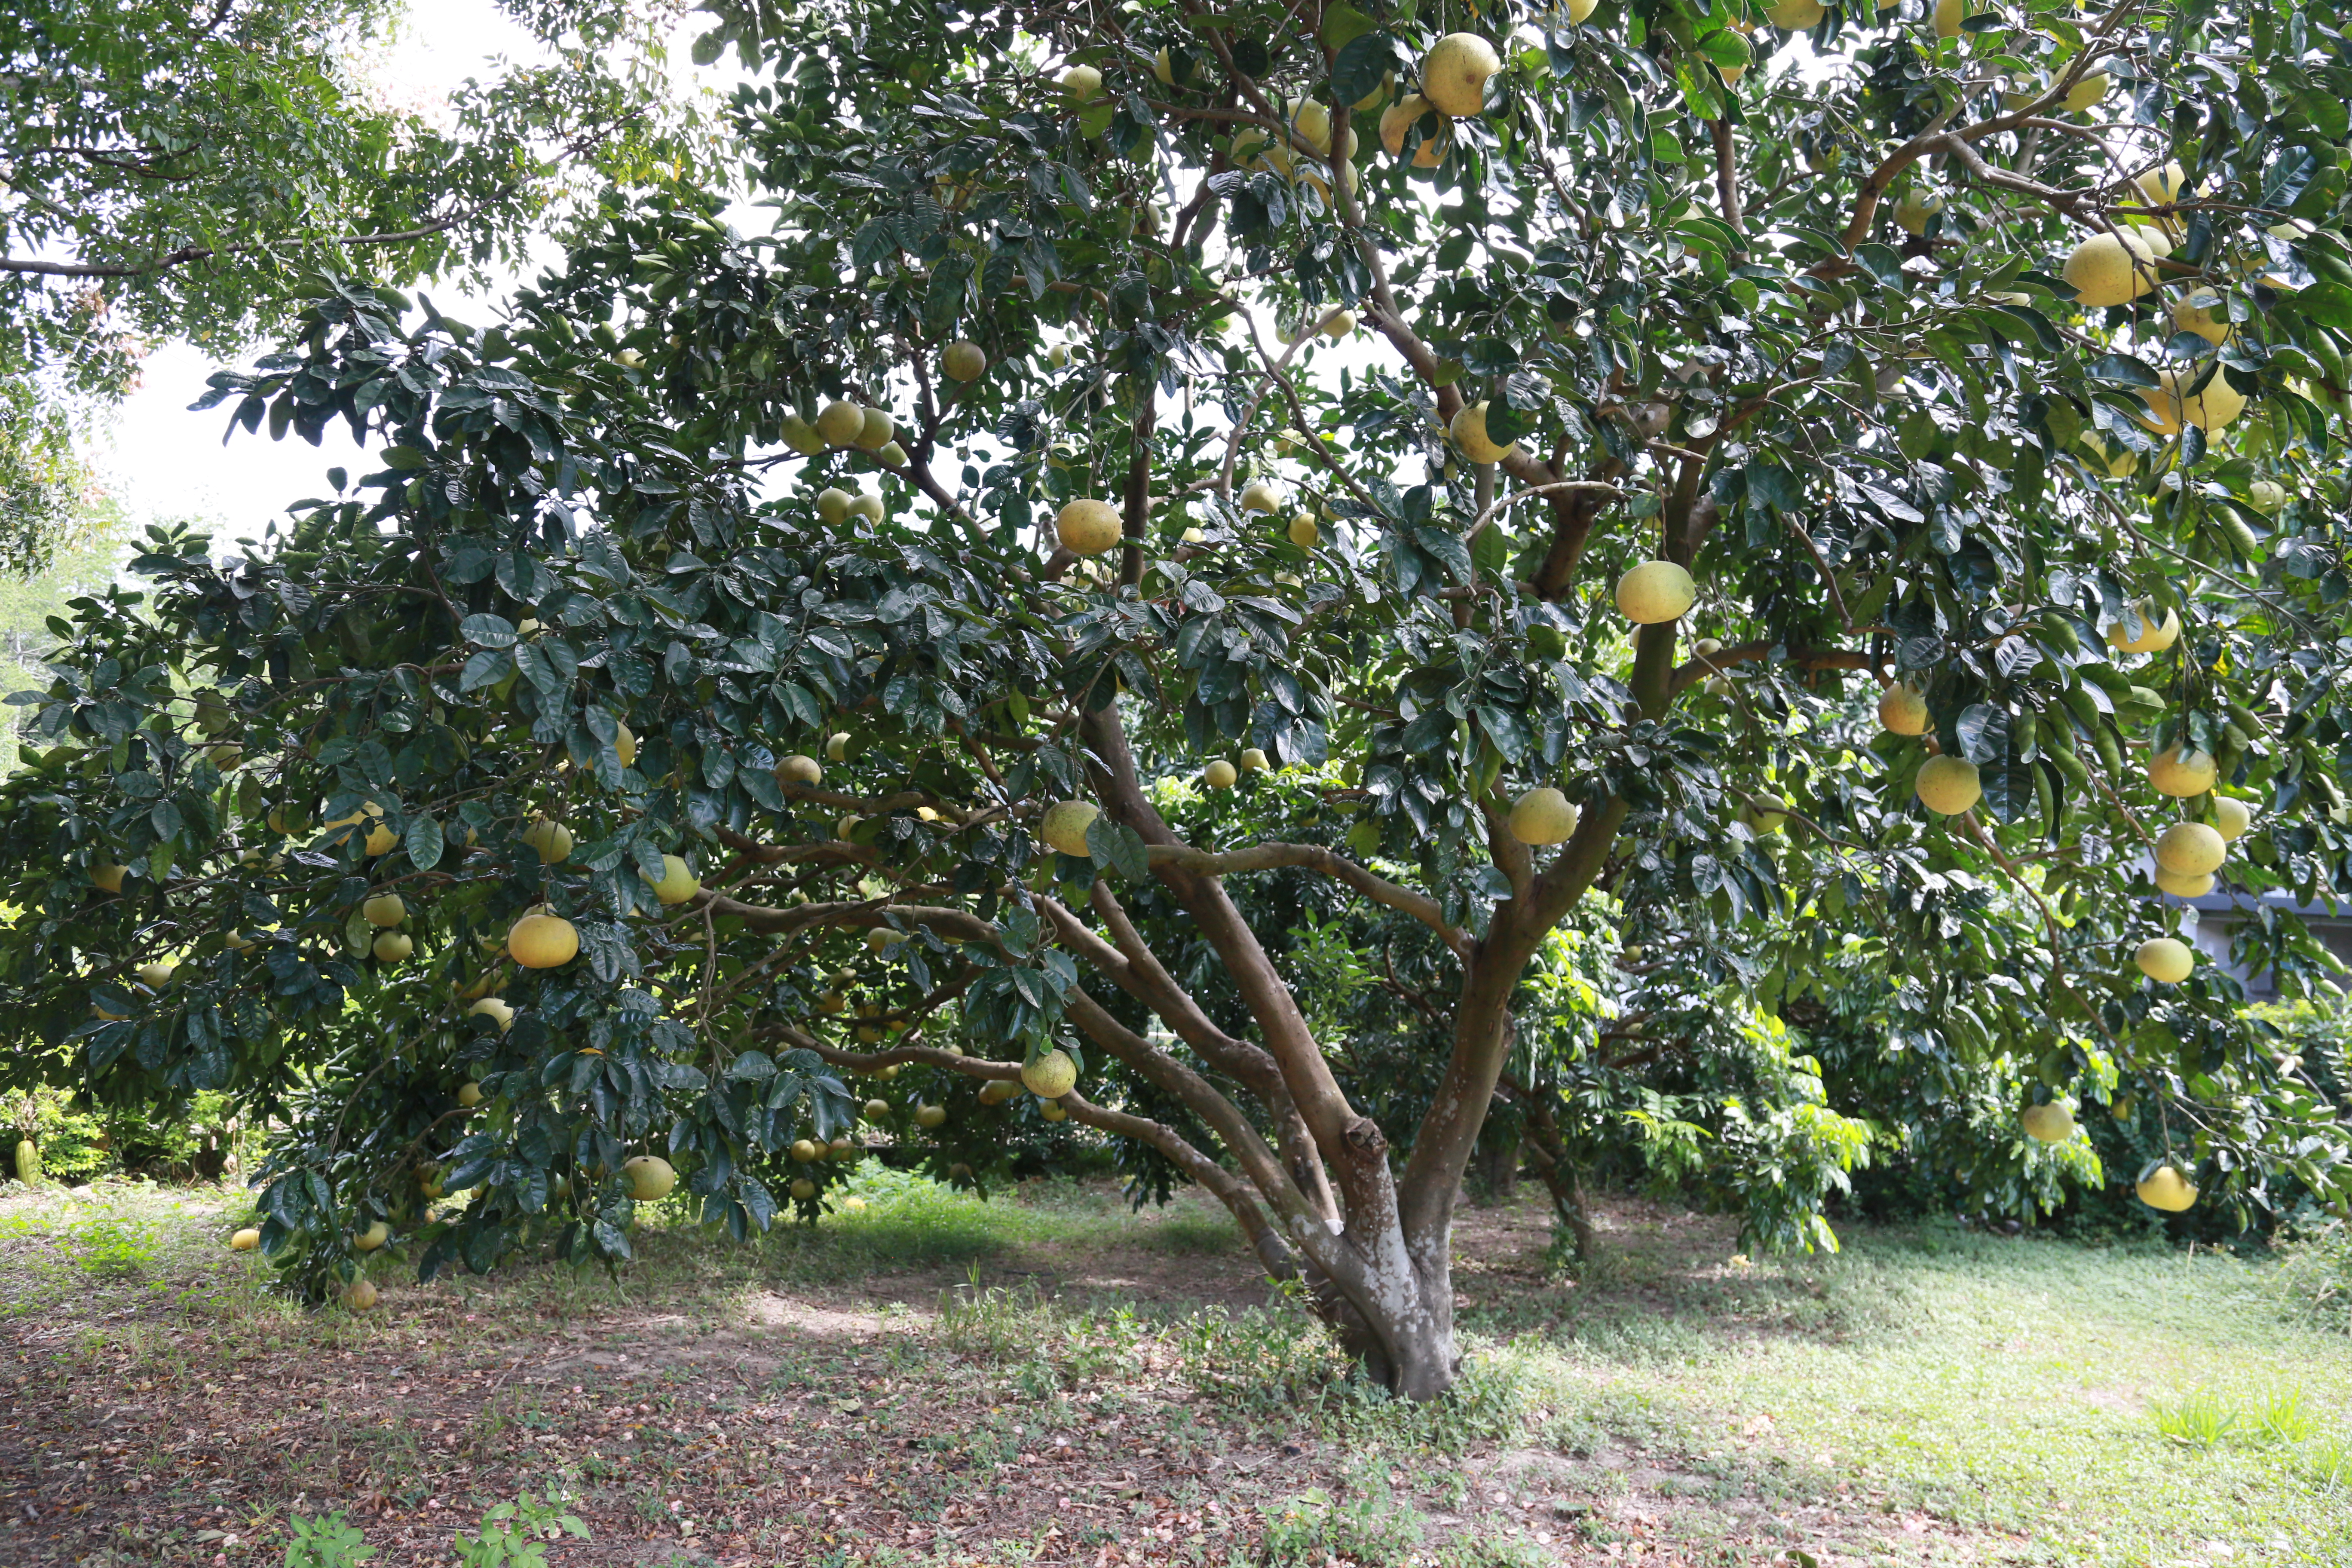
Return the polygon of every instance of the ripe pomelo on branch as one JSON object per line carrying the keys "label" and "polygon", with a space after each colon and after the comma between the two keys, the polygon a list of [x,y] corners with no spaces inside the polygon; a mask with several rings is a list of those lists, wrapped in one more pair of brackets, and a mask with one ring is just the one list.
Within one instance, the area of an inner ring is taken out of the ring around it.
{"label": "ripe pomelo on branch", "polygon": [[1062,854],[1083,858],[1092,854],[1087,843],[1087,831],[1099,815],[1099,808],[1093,802],[1065,800],[1047,808],[1040,823],[1039,837]]}
{"label": "ripe pomelo on branch", "polygon": [[1634,567],[1621,576],[1616,587],[1616,602],[1622,614],[1637,624],[1661,624],[1676,620],[1689,610],[1696,598],[1696,586],[1685,568],[1671,561],[1654,560]]}
{"label": "ripe pomelo on branch", "polygon": [[625,1161],[621,1170],[632,1198],[639,1202],[656,1201],[668,1194],[676,1185],[677,1177],[675,1170],[666,1160],[652,1155],[638,1155]]}
{"label": "ripe pomelo on branch", "polygon": [[2188,944],[2171,937],[2157,937],[2141,943],[2134,954],[2136,964],[2148,978],[2166,984],[2176,984],[2188,978],[2194,967],[2194,953]]}
{"label": "ripe pomelo on branch", "polygon": [[1508,816],[1508,826],[1514,837],[1531,847],[1562,843],[1574,835],[1580,814],[1560,790],[1547,785],[1528,790],[1515,804]]}
{"label": "ripe pomelo on branch", "polygon": [[1906,736],[1917,736],[1927,733],[1930,726],[1930,714],[1925,697],[1907,684],[1898,682],[1886,688],[1881,695],[1877,710],[1880,724],[1891,733]]}
{"label": "ripe pomelo on branch", "polygon": [[1937,754],[1924,761],[1914,782],[1917,798],[1930,810],[1948,816],[1969,811],[1982,797],[1979,773],[1977,764],[1958,756]]}
{"label": "ripe pomelo on branch", "polygon": [[1068,1093],[1076,1085],[1077,1075],[1076,1064],[1068,1053],[1054,1047],[1024,1066],[1021,1071],[1021,1082],[1031,1093],[1044,1100],[1055,1100]]}
{"label": "ripe pomelo on branch", "polygon": [[527,969],[551,969],[568,963],[578,954],[579,935],[572,921],[562,917],[543,912],[526,915],[509,930],[506,949],[514,961]]}
{"label": "ripe pomelo on branch", "polygon": [[1423,58],[1421,69],[1422,91],[1441,112],[1459,119],[1482,113],[1487,82],[1501,68],[1501,61],[1493,46],[1482,36],[1471,33],[1452,33],[1439,39]]}
{"label": "ripe pomelo on branch", "polygon": [[1123,536],[1123,520],[1117,507],[1099,500],[1082,499],[1070,501],[1061,508],[1055,518],[1056,537],[1062,547],[1081,557],[1097,556],[1119,544]]}

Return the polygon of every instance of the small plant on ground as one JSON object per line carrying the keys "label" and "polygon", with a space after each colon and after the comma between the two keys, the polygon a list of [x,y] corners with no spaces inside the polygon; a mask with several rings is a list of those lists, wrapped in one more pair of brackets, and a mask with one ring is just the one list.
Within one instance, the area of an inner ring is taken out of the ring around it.
{"label": "small plant on ground", "polygon": [[2158,1431],[2170,1441],[2205,1452],[2210,1450],[2227,1436],[2237,1423],[2237,1413],[2227,1409],[2210,1390],[2199,1389],[2170,1404],[2154,1403],[2150,1409]]}
{"label": "small plant on ground", "polygon": [[284,1561],[285,1568],[354,1568],[374,1557],[374,1549],[365,1544],[361,1531],[338,1512],[314,1521],[296,1514],[289,1519],[290,1535]]}
{"label": "small plant on ground", "polygon": [[560,1495],[551,1491],[544,1501],[526,1490],[513,1502],[496,1505],[485,1514],[479,1529],[470,1536],[461,1530],[454,1539],[460,1568],[546,1568],[548,1561],[544,1542],[567,1534],[584,1541],[591,1534],[583,1521],[562,1508]]}
{"label": "small plant on ground", "polygon": [[2259,1441],[2284,1446],[2298,1445],[2316,1436],[2321,1428],[2321,1416],[2312,1408],[2300,1386],[2284,1385],[2264,1394],[2248,1410]]}

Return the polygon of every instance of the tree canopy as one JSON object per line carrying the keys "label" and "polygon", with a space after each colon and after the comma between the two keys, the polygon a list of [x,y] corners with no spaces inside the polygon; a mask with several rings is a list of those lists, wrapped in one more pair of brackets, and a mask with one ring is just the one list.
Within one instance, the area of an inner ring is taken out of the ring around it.
{"label": "tree canopy", "polygon": [[678,174],[688,124],[664,103],[643,18],[618,5],[509,6],[551,50],[546,65],[509,68],[457,93],[446,117],[389,101],[360,75],[364,50],[389,38],[404,9],[390,0],[342,0],[326,5],[239,0],[200,5],[29,0],[0,16],[0,567],[37,567],[79,499],[68,475],[75,426],[122,392],[147,344],[177,336],[226,356],[278,331],[324,274],[384,279],[464,278],[516,258],[525,236],[562,217],[609,179]]}
{"label": "tree canopy", "polygon": [[[308,306],[286,351],[215,385],[241,422],[310,435],[341,418],[381,457],[225,558],[160,531],[135,563],[152,587],[88,600],[26,719],[39,752],[0,798],[13,906],[0,977],[24,1043],[9,1062],[108,1098],[231,1089],[289,1128],[263,1177],[264,1244],[299,1289],[328,1290],[386,1235],[431,1271],[543,1241],[568,1258],[625,1258],[633,1208],[678,1177],[707,1219],[742,1234],[818,1205],[868,1123],[952,1180],[987,1182],[1016,1132],[1116,1138],[1142,1181],[1202,1184],[1402,1394],[1438,1394],[1455,1370],[1448,1233],[1463,1173],[1496,1092],[1549,1114],[1576,1085],[1525,1069],[1548,1037],[1672,1037],[1780,1098],[1719,1155],[1780,1192],[1785,1238],[1826,1240],[1811,1206],[1855,1152],[1780,1032],[1834,988],[1920,1082],[2025,1084],[2024,1128],[2078,1151],[2073,1111],[2125,1105],[2158,1156],[2123,1176],[2160,1209],[2346,1198],[2346,1143],[2327,1101],[2221,968],[2179,950],[2180,897],[2215,885],[2329,900],[2346,892],[2343,346],[2352,318],[2343,198],[2352,67],[2328,18],[2290,5],[1637,4],[1066,6],[836,0],[727,17],[722,32],[773,68],[731,100],[742,174],[772,232],[730,227],[721,192],[670,184],[611,196],[559,264],[485,329],[356,283]],[[2332,965],[2275,900],[2245,924],[2240,956],[2296,994]],[[1618,994],[1566,1006],[1555,952],[1565,921],[1617,942]],[[1375,995],[1417,1021],[1366,1027]]]}

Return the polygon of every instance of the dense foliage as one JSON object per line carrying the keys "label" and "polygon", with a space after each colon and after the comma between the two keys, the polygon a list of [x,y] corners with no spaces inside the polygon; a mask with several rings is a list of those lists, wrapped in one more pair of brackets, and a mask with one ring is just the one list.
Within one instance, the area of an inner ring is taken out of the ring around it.
{"label": "dense foliage", "polygon": [[397,28],[402,7],[384,0],[96,4],[89,0],[25,0],[0,12],[0,570],[38,565],[81,500],[71,450],[76,426],[123,391],[148,344],[176,336],[226,354],[280,330],[320,274],[354,270],[394,279],[475,277],[613,179],[676,173],[688,124],[664,103],[643,17],[614,5],[509,6],[551,49],[545,65],[511,67],[465,87],[448,107],[400,105],[364,76],[367,54]]}
{"label": "dense foliage", "polygon": [[[2348,1166],[2332,1108],[2211,964],[2159,982],[2132,954],[2175,922],[2147,860],[2169,822],[2239,829],[2224,871],[2242,889],[2348,891],[2336,773],[2347,735],[2342,343],[2352,330],[2343,180],[2352,72],[2325,16],[2273,3],[1986,7],[1780,7],[1801,38],[1734,0],[1581,8],[829,4],[729,24],[774,70],[733,100],[744,174],[775,227],[745,235],[709,192],[667,186],[608,202],[592,228],[488,331],[353,283],[307,310],[289,350],[215,388],[243,423],[308,434],[343,419],[381,456],[225,559],[166,532],[136,563],[152,589],[89,601],[28,719],[44,750],[0,803],[13,904],[0,980],[26,1042],[11,1062],[112,1099],[228,1088],[292,1127],[267,1172],[265,1246],[309,1289],[351,1277],[377,1237],[480,1268],[537,1235],[568,1257],[625,1257],[632,1206],[673,1163],[708,1218],[743,1234],[822,1195],[861,1118],[979,1180],[1020,1128],[1071,1120],[1141,1145],[1232,1206],[1270,1271],[1297,1275],[1394,1388],[1435,1394],[1454,1370],[1447,1232],[1460,1182],[1572,914],[1606,913],[1629,967],[1617,1032],[1699,1062],[1690,1084],[1764,1086],[1736,1181],[1798,1194],[1767,1231],[1818,1236],[1811,1204],[1857,1151],[1787,1033],[1811,999],[1865,994],[1881,1043],[1961,1093],[2032,1060],[2035,1103],[2139,1098],[2159,1156],[2230,1209],[2273,1204],[2276,1172],[2340,1203]],[[1316,968],[1373,961],[1362,927],[1253,909],[1250,881],[1283,871],[1420,927],[1401,1005],[1428,1010],[1402,1060],[1317,999]],[[2297,992],[2326,966],[2296,920],[2265,915],[2246,954]],[[1558,1114],[1577,1090],[1558,1053],[1508,1097]]]}

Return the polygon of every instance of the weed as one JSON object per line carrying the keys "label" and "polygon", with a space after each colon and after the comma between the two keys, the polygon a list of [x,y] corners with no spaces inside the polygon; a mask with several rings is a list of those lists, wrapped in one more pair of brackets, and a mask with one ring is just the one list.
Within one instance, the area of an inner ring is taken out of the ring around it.
{"label": "weed", "polygon": [[1279,1506],[1266,1509],[1264,1558],[1269,1568],[1311,1564],[1318,1566],[1336,1556],[1372,1567],[1401,1563],[1422,1544],[1423,1531],[1419,1515],[1408,1505],[1398,1504],[1381,1491],[1339,1503],[1320,1489],[1312,1489]]}
{"label": "weed", "polygon": [[2159,1433],[2174,1443],[2209,1453],[2237,1426],[2239,1413],[2226,1407],[2211,1391],[2199,1388],[2170,1403],[2151,1403],[2150,1413]]}
{"label": "weed", "polygon": [[128,1276],[143,1272],[155,1263],[160,1251],[154,1228],[130,1217],[100,1211],[69,1227],[67,1243],[78,1265],[89,1274],[102,1276]]}
{"label": "weed", "polygon": [[2280,1385],[2259,1397],[2244,1414],[2250,1415],[2259,1441],[2285,1447],[2301,1444],[2319,1434],[2322,1419],[2307,1402],[2300,1386]]}
{"label": "weed", "polygon": [[2296,1456],[2296,1468],[2307,1480],[2323,1491],[2352,1490],[2352,1434],[2338,1433],[2309,1441],[2301,1447]]}
{"label": "weed", "polygon": [[338,1511],[314,1521],[296,1514],[289,1520],[291,1535],[285,1555],[285,1568],[354,1568],[374,1557],[374,1549],[365,1544],[362,1533]]}

